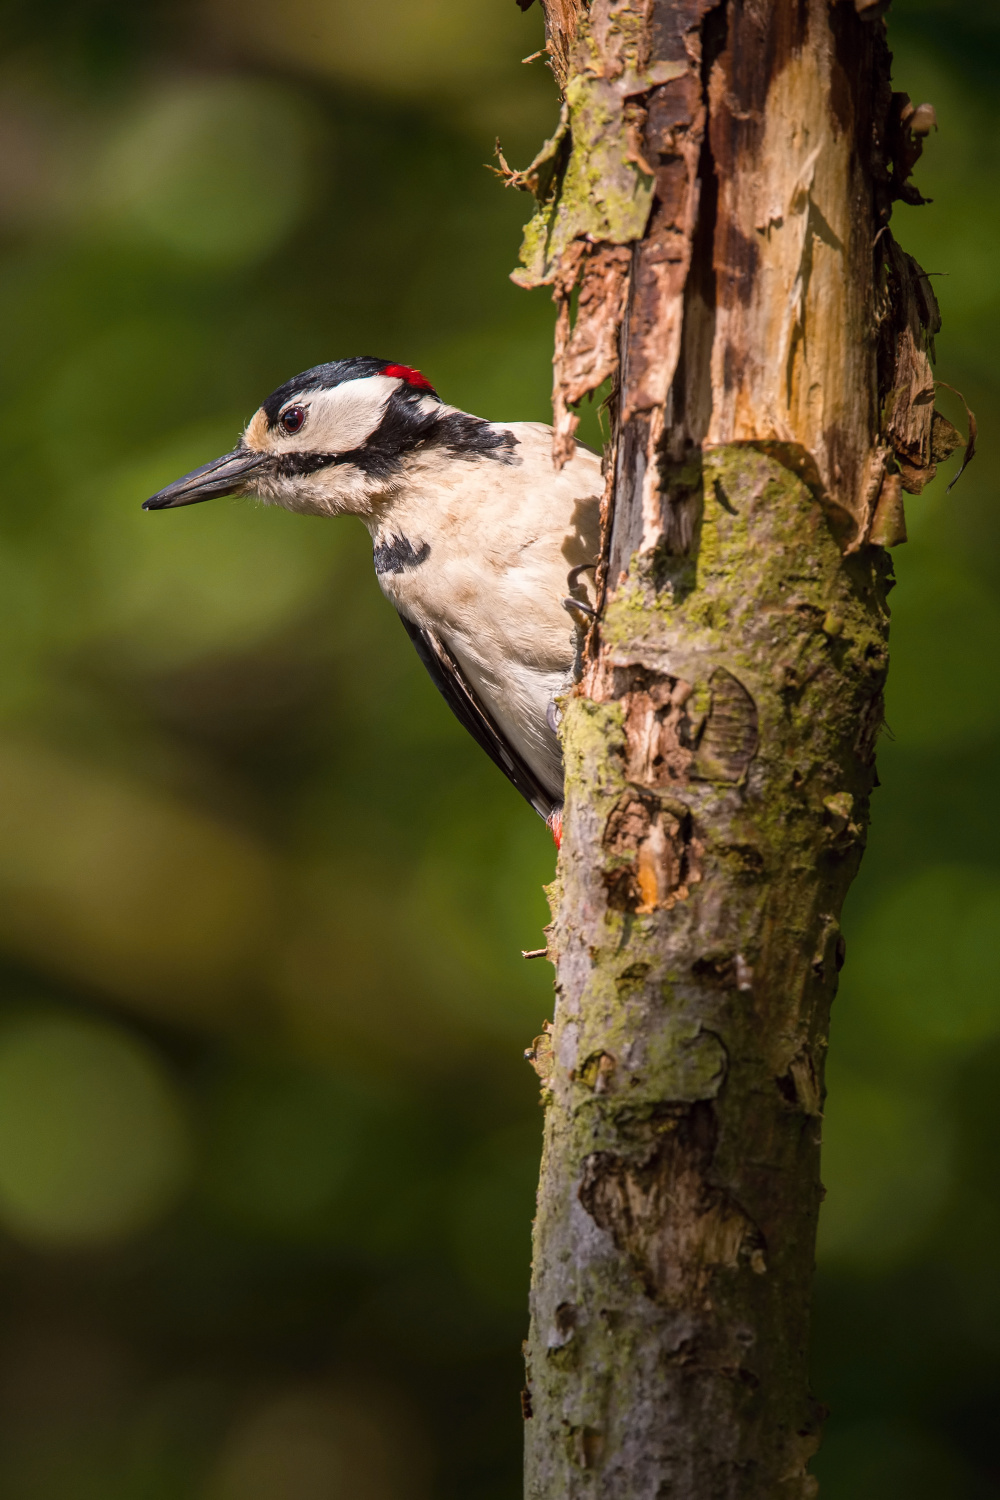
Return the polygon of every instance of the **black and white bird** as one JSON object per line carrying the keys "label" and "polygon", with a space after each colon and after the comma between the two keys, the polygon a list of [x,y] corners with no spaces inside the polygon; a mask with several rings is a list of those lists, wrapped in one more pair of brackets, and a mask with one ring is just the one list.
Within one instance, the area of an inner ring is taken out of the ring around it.
{"label": "black and white bird", "polygon": [[278,387],[255,413],[234,450],[180,478],[144,502],[145,510],[174,508],[226,495],[248,495],[306,515],[358,515],[372,535],[375,568],[382,590],[395,607],[431,677],[458,719],[557,834],[564,785],[556,703],[578,676],[599,544],[601,458],[580,444],[561,470],[552,464],[550,428],[537,422],[493,423],[444,404],[424,375],[409,367],[368,356],[318,365]]}

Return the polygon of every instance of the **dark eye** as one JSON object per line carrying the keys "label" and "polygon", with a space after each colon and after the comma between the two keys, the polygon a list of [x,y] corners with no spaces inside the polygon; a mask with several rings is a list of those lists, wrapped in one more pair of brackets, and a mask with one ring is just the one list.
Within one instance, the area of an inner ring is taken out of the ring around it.
{"label": "dark eye", "polygon": [[302,426],[306,415],[305,408],[298,406],[294,406],[282,413],[281,424],[285,431],[291,434],[298,432]]}

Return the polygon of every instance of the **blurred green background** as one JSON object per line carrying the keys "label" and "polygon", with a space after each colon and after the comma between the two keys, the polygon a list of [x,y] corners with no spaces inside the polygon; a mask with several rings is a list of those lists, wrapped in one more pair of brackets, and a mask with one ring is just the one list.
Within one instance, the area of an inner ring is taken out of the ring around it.
{"label": "blurred green background", "polygon": [[[551,1008],[550,970],[518,955],[539,942],[554,854],[543,826],[450,718],[377,589],[363,530],[228,501],[150,517],[138,503],[166,480],[227,448],[260,399],[287,376],[320,360],[367,351],[424,368],[449,401],[497,419],[547,418],[552,306],[508,283],[527,203],[482,169],[498,131],[511,161],[526,162],[557,116],[553,83],[541,63],[519,64],[541,44],[541,14],[505,0],[5,0],[0,78],[0,429],[0,1495],[15,1500],[509,1500],[520,1495],[520,1358],[541,1111],[522,1052]],[[834,1015],[814,1382],[833,1410],[819,1468],[827,1500],[972,1500],[1000,1494],[994,1427],[1000,1395],[1000,680],[1000,519],[994,480],[1000,382],[1000,22],[994,1],[898,0],[891,20],[898,86],[936,105],[941,126],[916,174],[933,207],[898,210],[896,234],[940,280],[939,374],[966,392],[984,429],[981,457],[950,498],[941,480],[908,507],[912,541],[897,554],[892,679],[871,845],[846,917],[849,957]]]}

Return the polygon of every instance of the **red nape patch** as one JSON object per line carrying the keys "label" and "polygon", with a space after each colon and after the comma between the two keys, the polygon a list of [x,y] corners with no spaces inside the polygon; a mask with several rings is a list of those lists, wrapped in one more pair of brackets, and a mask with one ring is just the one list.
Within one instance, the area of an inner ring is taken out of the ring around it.
{"label": "red nape patch", "polygon": [[392,378],[400,378],[415,388],[433,392],[434,389],[430,382],[422,373],[411,367],[398,364],[391,364],[386,366],[382,373],[386,376]]}

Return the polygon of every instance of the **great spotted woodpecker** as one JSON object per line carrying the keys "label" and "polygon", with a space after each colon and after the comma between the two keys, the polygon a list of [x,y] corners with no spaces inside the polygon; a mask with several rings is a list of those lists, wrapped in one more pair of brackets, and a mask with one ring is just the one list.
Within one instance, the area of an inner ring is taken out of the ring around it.
{"label": "great spotted woodpecker", "polygon": [[248,495],[304,514],[359,516],[371,533],[377,578],[452,711],[558,836],[564,785],[556,703],[579,673],[599,544],[600,457],[580,444],[561,470],[552,465],[550,427],[537,423],[494,424],[443,403],[427,379],[411,367],[359,356],[318,366],[280,385],[256,412],[233,451],[185,475],[144,502],[145,510],[174,508],[226,495]]}

